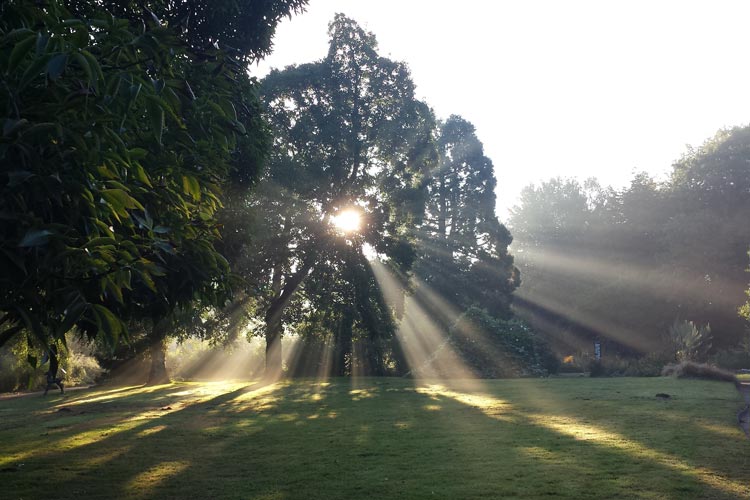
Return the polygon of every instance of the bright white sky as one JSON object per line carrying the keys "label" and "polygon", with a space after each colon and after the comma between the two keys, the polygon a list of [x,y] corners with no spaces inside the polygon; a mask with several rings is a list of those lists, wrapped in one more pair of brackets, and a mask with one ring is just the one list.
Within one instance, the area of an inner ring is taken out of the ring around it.
{"label": "bright white sky", "polygon": [[440,119],[456,113],[471,121],[495,166],[498,183],[498,213],[503,220],[525,185],[557,176],[585,178],[595,176],[604,184],[626,186],[635,171],[647,171],[662,179],[689,144],[697,146],[720,129],[750,122],[750,1],[661,1],[451,0],[311,0],[305,13],[280,23],[275,40],[275,52],[255,69],[256,76],[264,76],[271,68],[323,59],[327,50],[327,23],[340,11],[376,35],[381,54],[409,64],[419,97],[432,106]]}

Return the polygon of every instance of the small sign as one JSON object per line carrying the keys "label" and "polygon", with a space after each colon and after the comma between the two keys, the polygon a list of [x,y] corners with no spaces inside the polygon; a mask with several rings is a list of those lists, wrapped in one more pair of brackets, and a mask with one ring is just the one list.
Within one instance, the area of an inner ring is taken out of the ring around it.
{"label": "small sign", "polygon": [[594,345],[595,345],[595,359],[598,361],[602,360],[601,359],[601,343],[597,341]]}

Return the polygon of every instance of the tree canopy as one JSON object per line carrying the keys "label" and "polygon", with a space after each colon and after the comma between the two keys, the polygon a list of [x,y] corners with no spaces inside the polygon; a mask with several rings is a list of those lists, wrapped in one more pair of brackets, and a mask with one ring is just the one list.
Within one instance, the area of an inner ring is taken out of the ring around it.
{"label": "tree canopy", "polygon": [[[347,18],[338,14],[328,29],[331,41],[328,56],[321,61],[272,72],[263,82],[266,115],[274,137],[268,168],[254,198],[246,201],[251,225],[247,232],[258,236],[243,249],[245,261],[238,259],[249,283],[248,294],[256,297],[257,313],[266,324],[268,366],[276,370],[280,365],[280,339],[284,317],[292,312],[287,307],[294,298],[322,307],[335,295],[317,299],[319,291],[346,287],[345,301],[358,297],[348,319],[376,337],[377,322],[371,319],[381,302],[365,298],[369,271],[362,251],[366,244],[398,265],[409,266],[413,258],[408,227],[420,219],[422,181],[430,156],[433,116],[428,107],[414,98],[414,86],[405,65],[378,56],[375,37]],[[351,210],[360,221],[355,229],[346,233],[334,224],[336,217]]]}
{"label": "tree canopy", "polygon": [[[222,187],[231,176],[253,179],[263,154],[266,134],[260,123],[256,93],[242,61],[267,52],[277,17],[300,7],[302,2],[278,2],[264,6],[224,2],[214,11],[201,10],[214,21],[184,26],[163,22],[157,14],[166,13],[178,20],[175,4],[154,2],[150,8],[126,1],[105,6],[91,2],[49,3],[4,2],[0,24],[0,68],[7,93],[2,102],[3,130],[0,153],[0,267],[7,271],[0,278],[0,344],[25,330],[44,347],[74,326],[93,337],[103,332],[111,345],[125,332],[127,318],[162,318],[178,307],[194,303],[221,304],[230,296],[229,264],[214,248],[220,233],[214,216],[221,207]],[[221,34],[211,37],[210,30],[223,8],[250,9],[266,29],[254,43],[247,37],[236,53],[203,42],[227,38]],[[181,2],[181,10],[201,11],[200,2]]]}

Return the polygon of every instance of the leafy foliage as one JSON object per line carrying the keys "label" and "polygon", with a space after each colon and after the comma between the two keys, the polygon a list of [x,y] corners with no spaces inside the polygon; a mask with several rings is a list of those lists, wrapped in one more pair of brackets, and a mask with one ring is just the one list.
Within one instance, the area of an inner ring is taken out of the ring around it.
{"label": "leafy foliage", "polygon": [[750,186],[746,166],[750,156],[750,128],[737,128],[720,132],[701,147],[689,150],[674,166],[670,180],[660,184],[645,174],[636,174],[628,187],[618,191],[600,186],[594,179],[582,184],[573,180],[555,179],[524,189],[521,203],[514,210],[510,224],[516,238],[514,246],[524,280],[515,303],[519,312],[570,351],[591,348],[593,338],[607,340],[612,350],[624,355],[665,350],[664,335],[676,317],[687,318],[699,324],[712,324],[715,348],[728,348],[738,343],[745,328],[736,312],[743,302],[746,283],[739,271],[747,266],[747,248],[750,230],[745,222],[750,213]]}
{"label": "leafy foliage", "polygon": [[673,323],[669,330],[669,338],[674,354],[675,359],[679,362],[686,361],[696,361],[704,358],[711,346],[711,330],[710,325],[700,326],[691,321],[678,320]]}
{"label": "leafy foliage", "polygon": [[[280,368],[280,350],[272,351],[282,335],[284,322],[302,323],[325,325],[332,331],[349,332],[337,340],[338,366],[343,370],[352,352],[352,326],[370,341],[368,348],[381,353],[383,339],[388,337],[392,328],[362,250],[366,244],[406,269],[413,259],[408,228],[420,218],[422,180],[430,155],[430,140],[434,122],[431,111],[414,97],[414,87],[406,67],[378,55],[374,36],[340,14],[331,22],[329,55],[321,61],[272,72],[263,82],[268,118],[274,138],[268,169],[255,198],[241,201],[233,223],[240,241],[227,241],[234,250],[233,268],[245,276],[248,284],[247,295],[257,297],[254,314],[265,323],[270,367]],[[347,209],[358,210],[362,223],[358,231],[343,233],[331,223],[333,217]],[[382,356],[368,356],[375,363],[374,372],[382,372]],[[255,239],[242,241],[242,234],[254,234]]]}
{"label": "leafy foliage", "polygon": [[113,346],[126,331],[123,319],[134,317],[161,317],[180,306],[199,300],[204,304],[221,303],[229,294],[228,263],[214,248],[220,232],[213,217],[221,206],[222,184],[236,165],[235,156],[249,149],[252,141],[236,110],[245,106],[238,95],[249,91],[248,104],[252,99],[252,85],[240,61],[215,48],[198,53],[182,41],[175,30],[155,21],[144,24],[114,17],[95,4],[89,4],[84,17],[76,18],[55,1],[41,7],[28,3],[4,3],[0,28],[0,69],[8,96],[0,105],[3,127],[0,154],[0,265],[6,271],[0,278],[1,344],[23,329],[45,346],[50,338],[61,338],[74,324],[91,337],[102,333]]}
{"label": "leafy foliage", "polygon": [[438,140],[438,161],[430,176],[427,186],[428,191],[424,223],[420,229],[420,251],[415,273],[432,289],[453,304],[463,309],[475,306],[489,310],[497,317],[510,317],[511,294],[521,281],[507,249],[512,239],[509,231],[499,222],[495,214],[495,192],[496,182],[492,162],[483,154],[483,146],[476,136],[474,126],[462,118],[454,115],[441,125]]}
{"label": "leafy foliage", "polygon": [[[302,12],[307,0],[233,0],[229,1],[193,0],[172,1],[164,0],[135,1],[130,0],[114,0],[105,3],[106,7],[114,16],[132,21],[150,23],[156,22],[173,28],[175,33],[194,50],[202,51],[217,46],[246,62],[259,59],[270,54],[273,36],[277,25],[283,18]],[[73,14],[85,17],[99,12],[101,7],[98,3],[87,0],[68,0],[66,4]]]}
{"label": "leafy foliage", "polygon": [[[0,348],[0,392],[7,392],[43,388],[45,383],[44,373],[48,367],[47,363],[42,363],[42,359],[38,359],[33,364],[28,361],[30,357],[35,358],[38,350],[22,336],[17,336]],[[87,384],[92,384],[98,381],[105,371],[100,365],[97,358],[101,354],[95,343],[88,341],[70,331],[66,336],[64,346],[62,342],[57,343],[61,348],[60,366],[64,371],[57,374],[64,379],[65,386],[73,386]]]}
{"label": "leafy foliage", "polygon": [[559,362],[543,340],[535,334],[531,328],[519,319],[501,320],[476,307],[471,307],[458,318],[450,330],[450,342],[465,363],[478,375],[483,378],[495,378],[521,376],[540,376],[556,372]]}

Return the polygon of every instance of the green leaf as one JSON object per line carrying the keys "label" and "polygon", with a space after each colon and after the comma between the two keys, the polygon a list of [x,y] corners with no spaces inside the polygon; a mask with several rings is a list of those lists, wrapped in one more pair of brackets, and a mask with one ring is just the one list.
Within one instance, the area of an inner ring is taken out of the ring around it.
{"label": "green leaf", "polygon": [[134,172],[136,180],[137,179],[142,183],[152,188],[153,186],[150,180],[143,167],[139,164],[135,163],[133,167],[134,167]]}
{"label": "green leaf", "polygon": [[34,175],[33,173],[26,171],[12,171],[7,173],[9,179],[8,183],[8,187],[15,187],[21,184]]}
{"label": "green leaf", "polygon": [[7,118],[4,123],[3,128],[3,136],[8,137],[25,127],[29,124],[28,120],[24,119],[17,119]]}
{"label": "green leaf", "polygon": [[198,181],[195,177],[186,175],[182,177],[183,191],[185,194],[189,194],[195,201],[199,201],[201,198],[201,192],[200,185]]}
{"label": "green leaf", "polygon": [[133,148],[128,151],[128,152],[131,158],[137,160],[143,159],[144,158],[148,155],[148,151],[146,149],[140,148]]}
{"label": "green leaf", "polygon": [[96,88],[96,80],[93,74],[92,69],[87,59],[80,53],[74,53],[72,56],[74,60],[83,70],[86,75],[87,79],[87,84],[92,87]]}
{"label": "green leaf", "polygon": [[86,243],[85,248],[93,248],[98,246],[107,245],[114,245],[117,243],[115,239],[111,237],[99,237],[93,239]]}
{"label": "green leaf", "polygon": [[122,189],[106,189],[99,192],[105,200],[110,204],[120,206],[126,209],[137,209],[144,210],[144,207],[134,198]]}
{"label": "green leaf", "polygon": [[66,68],[68,60],[68,54],[57,54],[50,59],[46,67],[46,72],[49,78],[53,81],[57,79],[62,75]]}
{"label": "green leaf", "polygon": [[20,62],[27,54],[36,41],[36,38],[32,36],[28,36],[16,44],[13,49],[8,60],[7,67],[7,72],[9,73],[13,72]]}
{"label": "green leaf", "polygon": [[121,288],[109,278],[104,278],[106,291],[109,295],[113,296],[118,303],[123,304],[124,302]]}
{"label": "green leaf", "polygon": [[17,28],[7,33],[2,39],[3,44],[7,43],[11,43],[18,40],[24,39],[28,36],[36,34],[34,31],[27,28]]}
{"label": "green leaf", "polygon": [[65,333],[72,329],[84,314],[87,308],[87,304],[81,300],[80,295],[77,301],[67,307],[65,311],[65,315],[62,323],[58,331],[58,338],[64,338]]}
{"label": "green leaf", "polygon": [[29,83],[40,76],[51,57],[52,56],[46,54],[35,59],[28,67],[24,73],[17,87],[18,92],[22,91]]}
{"label": "green leaf", "polygon": [[105,335],[105,339],[112,345],[116,345],[120,335],[123,330],[122,323],[110,310],[103,306],[98,304],[94,304],[92,305],[98,327]]}
{"label": "green leaf", "polygon": [[39,32],[37,35],[36,39],[35,54],[38,56],[42,54],[46,51],[48,44],[49,44],[50,36]]}
{"label": "green leaf", "polygon": [[161,145],[164,126],[164,121],[165,115],[164,110],[158,100],[152,99],[147,99],[146,104],[149,118],[151,122],[151,129],[158,143]]}
{"label": "green leaf", "polygon": [[[176,255],[176,252],[173,246],[166,241],[162,240],[157,240],[153,242],[153,246],[171,255]],[[158,276],[160,275],[152,270],[152,274]]]}
{"label": "green leaf", "polygon": [[88,63],[91,70],[97,74],[97,79],[104,81],[104,76],[98,61],[91,53],[85,50],[81,50],[80,52],[86,59]]}
{"label": "green leaf", "polygon": [[142,228],[145,228],[151,230],[152,226],[147,219],[143,218],[139,214],[134,212],[132,216],[139,224]]}
{"label": "green leaf", "polygon": [[66,19],[61,22],[62,25],[66,27],[84,27],[86,26],[82,20],[78,19]]}
{"label": "green leaf", "polygon": [[55,131],[57,127],[55,123],[44,122],[46,123],[38,123],[33,125],[27,129],[22,132],[25,137],[30,136],[37,134],[41,134],[52,131]]}
{"label": "green leaf", "polygon": [[18,246],[21,247],[33,247],[40,246],[46,244],[54,233],[48,230],[29,230],[22,239]]}
{"label": "green leaf", "polygon": [[142,86],[142,84],[138,83],[131,85],[129,89],[129,101],[130,103],[134,102],[137,98],[141,90]]}

